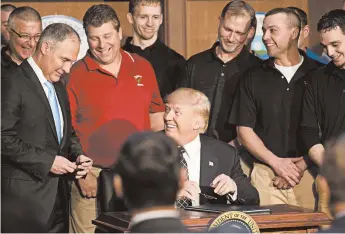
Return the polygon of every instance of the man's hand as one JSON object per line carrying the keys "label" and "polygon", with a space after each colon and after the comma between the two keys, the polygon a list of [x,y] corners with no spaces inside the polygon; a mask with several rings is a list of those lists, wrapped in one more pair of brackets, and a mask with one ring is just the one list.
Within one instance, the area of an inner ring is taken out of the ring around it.
{"label": "man's hand", "polygon": [[228,176],[224,174],[221,174],[214,179],[210,186],[214,188],[215,188],[214,191],[215,193],[221,196],[228,194],[230,192],[234,192],[237,190],[237,186],[235,182]]}
{"label": "man's hand", "polygon": [[181,198],[185,197],[187,198],[195,201],[198,197],[200,192],[201,192],[199,185],[196,182],[192,181],[188,181],[190,180],[186,181],[185,180],[183,188],[180,190],[177,196],[177,199],[181,199]]}
{"label": "man's hand", "polygon": [[77,180],[79,184],[80,189],[84,197],[91,198],[93,198],[97,196],[97,177],[90,171],[88,172],[85,178],[86,179],[81,179]]}
{"label": "man's hand", "polygon": [[66,158],[62,156],[56,156],[52,166],[50,170],[50,172],[54,174],[59,175],[70,173],[73,173],[76,169],[77,168],[76,164],[71,162]]}
{"label": "man's hand", "polygon": [[77,165],[77,172],[75,178],[78,179],[82,178],[82,177],[86,176],[87,173],[91,170],[93,162],[91,159],[83,155],[79,155],[76,161]]}
{"label": "man's hand", "polygon": [[283,190],[292,188],[292,186],[290,186],[290,184],[283,178],[278,176],[273,178],[273,182],[274,186],[278,188],[279,189],[283,189]]}
{"label": "man's hand", "polygon": [[[293,187],[283,178],[279,176],[277,176],[273,179],[274,185],[274,186],[278,188],[279,189],[289,189]],[[302,157],[302,159],[296,162],[295,163],[296,167],[297,167],[299,172],[299,176],[298,177],[299,181],[302,179],[304,172],[307,168],[307,166],[306,162]]]}
{"label": "man's hand", "polygon": [[289,185],[293,187],[300,182],[300,171],[295,164],[304,159],[301,157],[299,158],[277,158],[271,165],[275,173],[279,176],[286,180],[289,184]]}

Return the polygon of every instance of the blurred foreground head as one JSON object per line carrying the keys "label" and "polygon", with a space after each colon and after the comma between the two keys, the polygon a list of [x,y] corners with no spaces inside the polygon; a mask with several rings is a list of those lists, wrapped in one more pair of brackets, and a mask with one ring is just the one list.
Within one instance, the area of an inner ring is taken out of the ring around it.
{"label": "blurred foreground head", "polygon": [[160,206],[173,206],[180,186],[180,168],[178,147],[174,141],[162,133],[148,132],[141,132],[133,135],[125,142],[120,152],[118,160],[115,166],[115,171],[118,175],[114,179],[115,190],[118,197],[124,197],[130,209],[139,209],[150,208]]}
{"label": "blurred foreground head", "polygon": [[326,179],[328,183],[330,190],[331,195],[330,200],[330,205],[331,211],[335,214],[345,210],[345,133],[336,140],[330,144],[326,151],[322,168],[321,169],[321,173]]}

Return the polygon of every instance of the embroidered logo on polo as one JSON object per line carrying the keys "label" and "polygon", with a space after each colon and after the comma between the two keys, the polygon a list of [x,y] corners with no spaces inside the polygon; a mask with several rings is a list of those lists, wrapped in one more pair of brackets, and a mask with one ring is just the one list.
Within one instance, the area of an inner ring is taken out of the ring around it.
{"label": "embroidered logo on polo", "polygon": [[144,84],[142,84],[142,79],[143,79],[141,75],[135,75],[134,77],[137,83],[137,86],[144,86]]}

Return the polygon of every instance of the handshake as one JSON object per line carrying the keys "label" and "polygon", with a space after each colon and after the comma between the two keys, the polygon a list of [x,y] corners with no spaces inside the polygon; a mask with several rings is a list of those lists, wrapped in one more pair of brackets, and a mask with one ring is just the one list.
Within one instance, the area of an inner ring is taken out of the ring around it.
{"label": "handshake", "polygon": [[85,177],[92,167],[93,163],[93,161],[89,158],[83,155],[79,155],[75,163],[70,161],[66,158],[62,156],[56,156],[54,160],[53,164],[50,170],[50,172],[57,175],[61,175],[69,173],[75,173],[75,177],[76,179],[85,178]]}

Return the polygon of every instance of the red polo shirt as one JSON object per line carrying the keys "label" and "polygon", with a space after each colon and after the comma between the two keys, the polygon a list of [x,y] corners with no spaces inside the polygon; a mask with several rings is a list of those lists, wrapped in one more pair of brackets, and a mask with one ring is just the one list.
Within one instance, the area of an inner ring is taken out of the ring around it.
{"label": "red polo shirt", "polygon": [[99,66],[89,53],[72,67],[69,77],[67,88],[69,96],[72,119],[72,123],[81,142],[84,152],[93,159],[95,165],[108,166],[115,161],[116,153],[123,142],[128,136],[137,131],[150,130],[150,122],[149,113],[164,112],[164,105],[160,95],[154,71],[150,63],[140,56],[120,50],[122,57],[118,78]]}

